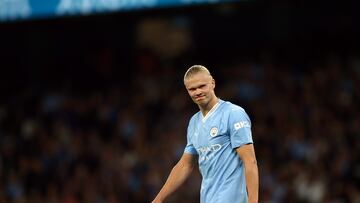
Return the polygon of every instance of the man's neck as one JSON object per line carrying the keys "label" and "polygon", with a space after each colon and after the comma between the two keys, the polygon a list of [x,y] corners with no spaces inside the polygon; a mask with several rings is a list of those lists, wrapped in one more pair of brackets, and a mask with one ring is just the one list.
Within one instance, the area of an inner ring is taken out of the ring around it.
{"label": "man's neck", "polygon": [[205,117],[212,108],[218,103],[219,100],[216,96],[214,99],[210,101],[207,105],[202,107],[203,106],[199,106],[201,112],[204,117]]}

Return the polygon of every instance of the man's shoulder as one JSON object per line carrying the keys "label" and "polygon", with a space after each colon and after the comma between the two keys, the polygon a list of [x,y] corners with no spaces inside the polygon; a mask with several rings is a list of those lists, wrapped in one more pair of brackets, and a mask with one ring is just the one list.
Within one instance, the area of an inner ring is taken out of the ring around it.
{"label": "man's shoulder", "polygon": [[198,117],[200,113],[200,111],[199,111],[195,113],[194,113],[190,119],[189,123],[190,121],[190,123],[195,121]]}
{"label": "man's shoulder", "polygon": [[234,111],[245,111],[244,108],[243,108],[240,106],[229,101],[223,101],[223,106],[224,110],[231,111],[229,112]]}

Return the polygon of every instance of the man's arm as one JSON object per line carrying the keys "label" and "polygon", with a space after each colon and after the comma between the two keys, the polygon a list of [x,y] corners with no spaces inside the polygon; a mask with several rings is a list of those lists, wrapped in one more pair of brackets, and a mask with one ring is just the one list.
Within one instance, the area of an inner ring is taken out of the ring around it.
{"label": "man's arm", "polygon": [[196,156],[191,154],[185,153],[184,153],[179,161],[173,168],[167,180],[162,188],[156,197],[152,202],[153,203],[161,203],[181,185],[190,175],[193,169],[196,164]]}
{"label": "man's arm", "polygon": [[240,147],[236,149],[237,152],[244,164],[245,170],[245,175],[248,194],[249,199],[248,203],[257,203],[258,201],[259,183],[259,179],[257,163],[253,144],[248,144]]}

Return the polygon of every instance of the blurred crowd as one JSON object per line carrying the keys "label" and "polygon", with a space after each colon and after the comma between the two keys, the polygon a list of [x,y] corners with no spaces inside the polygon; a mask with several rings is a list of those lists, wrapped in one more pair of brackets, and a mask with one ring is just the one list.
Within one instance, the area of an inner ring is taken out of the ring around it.
{"label": "blurred crowd", "polygon": [[[245,3],[235,7],[223,5],[215,9],[209,7],[197,8],[183,16],[173,10],[163,11],[163,17],[156,18],[154,13],[161,15],[161,11],[146,14],[132,13],[116,16],[99,16],[65,20],[2,25],[0,41],[0,89],[0,203],[149,203],[161,188],[172,168],[182,155],[186,142],[186,130],[189,119],[198,109],[188,96],[182,80],[185,69],[194,64],[202,64],[209,68],[216,81],[216,93],[221,99],[230,101],[243,107],[251,117],[253,137],[260,173],[260,203],[360,203],[360,54],[356,50],[359,46],[359,29],[350,13],[358,13],[355,6],[345,10],[337,4],[327,10],[322,3],[318,8],[295,4],[257,7]],[[178,191],[166,203],[198,203],[201,176],[197,168],[192,175]]]}
{"label": "blurred crowd", "polygon": [[[128,81],[120,83],[102,84],[101,88],[85,88],[75,91],[68,84],[56,88],[28,86],[6,97],[0,104],[0,202],[10,203],[148,203],[160,189],[171,169],[183,152],[186,140],[186,129],[188,120],[197,109],[188,96],[182,82],[182,77],[186,68],[169,63],[156,64],[150,55],[143,55],[137,68],[127,75]],[[252,120],[252,128],[260,173],[260,202],[267,203],[295,202],[314,203],[360,203],[360,106],[360,57],[341,57],[337,55],[301,64],[281,63],[269,56],[259,60],[235,62],[216,67],[208,65],[217,82],[216,90],[219,97],[244,107]],[[192,176],[168,202],[179,203],[199,203],[200,175],[196,169]]]}

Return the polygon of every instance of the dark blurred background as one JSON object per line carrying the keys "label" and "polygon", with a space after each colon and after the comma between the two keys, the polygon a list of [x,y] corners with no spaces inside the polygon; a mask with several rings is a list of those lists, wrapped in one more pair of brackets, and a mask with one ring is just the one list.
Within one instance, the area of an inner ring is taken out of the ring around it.
{"label": "dark blurred background", "polygon": [[[244,2],[127,11],[93,15],[3,22],[0,25],[0,203],[149,203],[165,181],[171,169],[183,152],[186,141],[186,127],[191,116],[198,110],[188,96],[182,82],[184,71],[193,64],[202,64],[208,67],[217,81],[217,95],[245,108],[250,116],[260,172],[260,202],[269,203],[295,202],[306,203],[360,203],[360,197],[360,32],[358,6],[348,2],[338,3],[248,1]],[[199,203],[200,175],[196,168],[194,175],[166,202],[179,203]]]}

